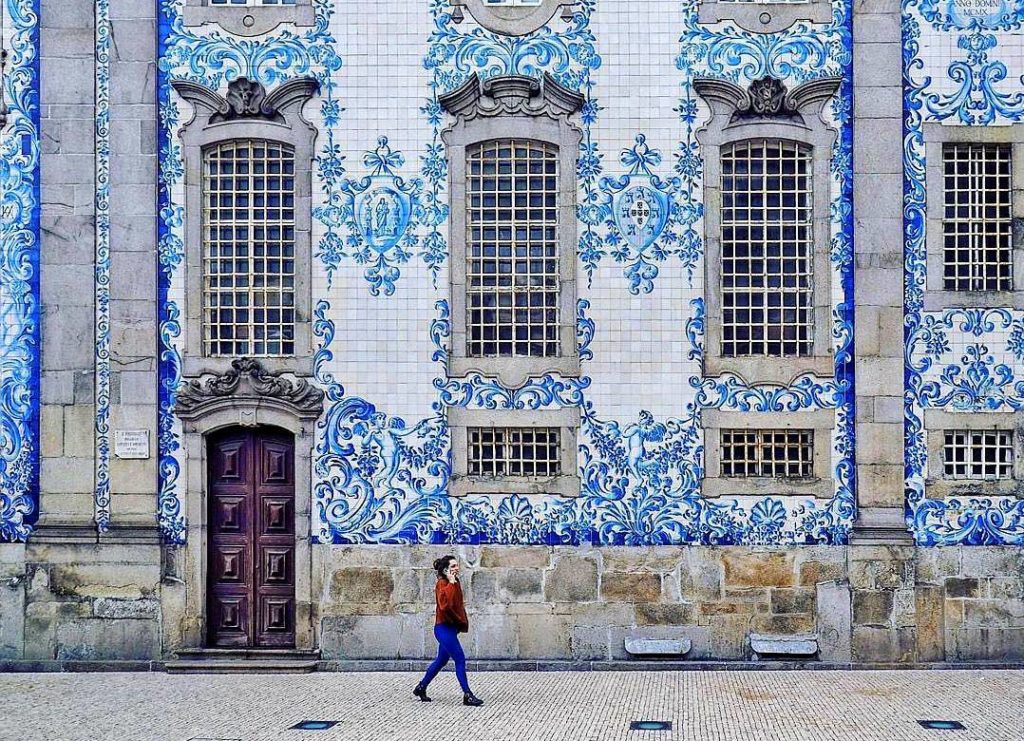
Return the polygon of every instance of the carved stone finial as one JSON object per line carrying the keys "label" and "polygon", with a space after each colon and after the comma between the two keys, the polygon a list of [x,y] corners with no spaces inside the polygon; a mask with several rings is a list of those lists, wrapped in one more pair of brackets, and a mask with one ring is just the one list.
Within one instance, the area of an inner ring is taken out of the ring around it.
{"label": "carved stone finial", "polygon": [[299,107],[319,92],[319,83],[313,78],[296,78],[285,82],[268,94],[261,82],[240,76],[229,82],[226,95],[222,96],[218,92],[198,83],[181,80],[172,81],[171,85],[183,98],[197,107],[209,112],[209,123],[247,119],[263,119],[281,123],[285,122],[285,115],[293,105]]}
{"label": "carved stone finial", "polygon": [[303,378],[287,378],[281,373],[270,373],[258,359],[245,357],[232,361],[231,370],[221,375],[207,374],[195,379],[187,380],[178,390],[175,409],[176,414],[183,419],[195,418],[210,409],[220,407],[224,402],[248,400],[272,401],[287,407],[302,417],[317,417],[322,413],[324,392]]}
{"label": "carved stone finial", "polygon": [[481,80],[475,72],[461,87],[439,97],[440,104],[449,113],[468,120],[480,117],[490,117],[506,115],[547,116],[554,118],[568,117],[581,109],[585,101],[583,96],[559,84],[551,75],[546,73],[540,78],[518,75],[497,76]]}
{"label": "carved stone finial", "polygon": [[787,98],[787,90],[781,80],[770,76],[766,76],[753,81],[748,87],[746,105],[736,109],[738,113],[750,113],[757,116],[770,116],[789,115],[796,112]]}

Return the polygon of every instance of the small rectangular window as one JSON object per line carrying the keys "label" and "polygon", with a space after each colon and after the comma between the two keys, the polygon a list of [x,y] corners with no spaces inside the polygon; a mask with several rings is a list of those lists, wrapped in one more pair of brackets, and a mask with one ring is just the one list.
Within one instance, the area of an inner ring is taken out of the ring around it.
{"label": "small rectangular window", "polygon": [[541,5],[542,0],[485,0],[485,5],[497,7],[533,7]]}
{"label": "small rectangular window", "polygon": [[814,431],[810,429],[722,429],[721,434],[721,476],[742,478],[757,477],[780,478],[810,478],[813,474],[813,449]]}
{"label": "small rectangular window", "polygon": [[782,140],[763,139],[739,142],[721,148],[721,255],[722,355],[726,357],[805,357],[813,354],[813,171],[812,148],[803,144]]}
{"label": "small rectangular window", "polygon": [[203,219],[204,350],[207,357],[286,356],[295,354],[295,155],[292,146],[265,140],[237,140],[215,145],[204,152]]}
{"label": "small rectangular window", "polygon": [[470,476],[505,477],[553,477],[561,474],[560,429],[547,427],[513,428],[471,427],[468,431],[468,472]]}
{"label": "small rectangular window", "polygon": [[944,210],[943,215],[943,267],[944,289],[950,291],[1012,291],[1012,225],[1011,146],[1004,144],[953,143],[943,145]]}
{"label": "small rectangular window", "polygon": [[559,148],[543,142],[505,139],[486,142],[467,148],[467,252],[466,256],[467,352],[468,357],[552,357],[560,355],[559,305],[561,285],[559,266]]}
{"label": "small rectangular window", "polygon": [[1012,478],[1014,457],[1013,432],[1008,430],[947,430],[944,434],[944,477],[952,479],[994,480]]}

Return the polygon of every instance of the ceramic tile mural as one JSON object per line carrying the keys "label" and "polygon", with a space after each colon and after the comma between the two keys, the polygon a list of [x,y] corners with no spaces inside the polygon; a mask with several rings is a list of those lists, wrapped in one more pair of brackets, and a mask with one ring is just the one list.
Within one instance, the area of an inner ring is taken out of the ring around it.
{"label": "ceramic tile mural", "polygon": [[[184,539],[180,473],[180,426],[171,412],[181,369],[184,162],[177,137],[188,107],[170,91],[170,80],[190,79],[218,90],[237,75],[259,80],[270,88],[291,77],[311,74],[321,83],[321,97],[305,113],[319,126],[314,192],[315,377],[329,397],[314,451],[313,539],[333,543],[475,542],[528,543],[845,543],[854,513],[853,441],[850,7],[836,0],[830,24],[798,23],[780,34],[749,33],[729,22],[701,26],[695,0],[662,0],[626,5],[585,0],[535,33],[517,38],[495,35],[467,19],[456,24],[446,0],[387,0],[370,5],[317,0],[314,28],[282,28],[252,40],[182,26],[182,0],[164,0],[161,4],[161,254],[160,509],[164,535],[174,542]],[[437,99],[473,75],[550,75],[586,98],[576,122],[583,132],[577,168],[579,294],[576,331],[584,370],[580,378],[539,377],[514,390],[479,374],[449,379],[444,371],[450,340],[447,155],[439,134],[450,124]],[[704,330],[702,155],[695,136],[709,113],[692,89],[695,76],[712,76],[743,84],[770,74],[790,85],[834,74],[847,79],[826,115],[839,134],[832,156],[831,230],[833,379],[802,375],[788,387],[748,386],[738,376],[701,377]],[[579,498],[508,496],[447,497],[452,461],[445,410],[579,408],[578,461],[582,492]],[[836,488],[830,499],[784,496],[703,498],[703,409],[775,411],[836,410],[831,459]],[[622,216],[639,196],[652,207],[652,218],[639,230]]]}
{"label": "ceramic tile mural", "polygon": [[930,408],[969,414],[1023,410],[1024,403],[1024,313],[1004,308],[924,310],[926,283],[926,198],[942,195],[926,193],[925,168],[940,165],[926,162],[923,129],[929,123],[965,127],[1019,125],[1024,118],[1024,94],[1021,90],[1024,49],[1024,5],[1006,0],[903,0],[903,60],[905,71],[904,123],[906,278],[906,462],[908,523],[920,545],[1024,543],[1024,501],[1015,497],[971,497],[929,498],[925,483],[927,456],[924,411]]}
{"label": "ceramic tile mural", "polygon": [[5,44],[9,54],[4,94],[11,112],[0,142],[0,274],[0,541],[24,541],[38,515],[40,332],[39,289],[39,206],[40,200],[39,143],[39,0],[3,0],[6,13]]}

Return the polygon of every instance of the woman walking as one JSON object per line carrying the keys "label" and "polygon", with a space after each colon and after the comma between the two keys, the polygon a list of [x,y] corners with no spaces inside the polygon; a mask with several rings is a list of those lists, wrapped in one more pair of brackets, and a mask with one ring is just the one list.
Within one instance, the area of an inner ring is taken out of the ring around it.
{"label": "woman walking", "polygon": [[464,694],[463,704],[469,706],[480,706],[484,703],[471,692],[466,674],[466,659],[457,634],[468,632],[468,623],[461,586],[458,580],[459,562],[455,556],[449,555],[434,561],[433,566],[437,573],[437,582],[435,588],[436,605],[434,634],[438,642],[438,655],[412,693],[423,702],[431,702],[426,693],[427,686],[450,660],[454,661],[457,678]]}

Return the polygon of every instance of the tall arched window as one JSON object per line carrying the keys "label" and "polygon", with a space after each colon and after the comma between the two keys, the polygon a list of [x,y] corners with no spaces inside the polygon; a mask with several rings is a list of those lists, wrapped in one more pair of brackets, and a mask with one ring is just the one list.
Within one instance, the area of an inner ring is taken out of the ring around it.
{"label": "tall arched window", "polygon": [[813,152],[811,146],[782,139],[751,139],[724,145],[721,150],[721,285],[722,319],[721,354],[726,357],[803,357],[813,353],[813,256],[814,252],[813,195]]}
{"label": "tall arched window", "polygon": [[288,144],[260,139],[239,139],[212,145],[204,150],[203,211],[203,326],[204,354],[210,357],[264,356],[287,356],[295,354],[295,149]]}
{"label": "tall arched window", "polygon": [[557,357],[560,351],[559,303],[561,284],[559,261],[559,152],[553,143],[499,138],[467,147],[466,229],[467,357]]}

